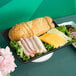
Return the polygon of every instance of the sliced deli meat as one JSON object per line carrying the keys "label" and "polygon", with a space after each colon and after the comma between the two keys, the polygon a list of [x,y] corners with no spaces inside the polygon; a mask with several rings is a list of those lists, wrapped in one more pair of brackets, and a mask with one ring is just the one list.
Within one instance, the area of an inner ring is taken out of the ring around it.
{"label": "sliced deli meat", "polygon": [[21,41],[16,42],[18,43],[18,45],[22,46],[24,54],[27,56],[30,56],[30,53],[26,51],[26,50],[21,42]]}
{"label": "sliced deli meat", "polygon": [[34,54],[36,54],[36,50],[33,46],[33,45],[29,38],[24,38],[24,39],[28,46],[31,50],[33,53]]}
{"label": "sliced deli meat", "polygon": [[29,52],[31,57],[35,56],[34,55],[30,48],[29,48],[27,44],[22,37],[21,40],[20,38],[21,42],[26,50],[28,52]]}
{"label": "sliced deli meat", "polygon": [[30,38],[21,38],[20,41],[16,42],[23,47],[23,51],[26,56],[30,56],[33,57],[38,53],[46,53],[47,51],[42,42],[37,36],[33,36]]}
{"label": "sliced deli meat", "polygon": [[40,39],[36,36],[33,36],[34,39],[41,53],[46,53],[47,51]]}
{"label": "sliced deli meat", "polygon": [[37,53],[40,53],[39,49],[34,39],[33,38],[32,36],[30,39],[35,48]]}

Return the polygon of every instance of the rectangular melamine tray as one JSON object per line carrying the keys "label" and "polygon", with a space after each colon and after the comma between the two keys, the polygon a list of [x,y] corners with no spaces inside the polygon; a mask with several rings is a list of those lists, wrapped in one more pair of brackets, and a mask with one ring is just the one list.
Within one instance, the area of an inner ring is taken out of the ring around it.
{"label": "rectangular melamine tray", "polygon": [[[26,61],[22,59],[16,54],[16,50],[13,49],[13,53],[14,51],[15,53],[18,58],[20,62],[25,63],[30,62],[36,59],[48,54],[56,51],[67,46],[72,44],[73,43],[69,43],[65,45],[56,49],[50,51],[46,53],[41,55],[41,56],[34,57],[29,59],[29,60]],[[2,31],[1,32],[1,33],[6,41],[9,43],[10,41],[9,37],[8,36],[8,35],[10,28],[9,29]],[[55,25],[55,27],[59,27],[58,26],[53,20],[53,22]]]}

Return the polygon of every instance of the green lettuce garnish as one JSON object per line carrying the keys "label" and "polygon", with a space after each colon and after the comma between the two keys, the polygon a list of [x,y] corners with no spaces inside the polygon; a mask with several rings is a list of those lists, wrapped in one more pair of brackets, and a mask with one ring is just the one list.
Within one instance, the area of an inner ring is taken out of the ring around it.
{"label": "green lettuce garnish", "polygon": [[72,38],[71,34],[67,29],[65,25],[61,25],[61,26],[55,28],[57,29],[67,35],[67,36]]}
{"label": "green lettuce garnish", "polygon": [[37,53],[36,56],[41,56],[43,54],[41,53]]}
{"label": "green lettuce garnish", "polygon": [[10,46],[15,49],[18,56],[20,56],[20,58],[22,58],[24,60],[29,60],[31,58],[29,57],[24,54],[22,46],[18,45],[19,44],[15,41],[10,41]]}
{"label": "green lettuce garnish", "polygon": [[51,45],[47,43],[43,42],[44,45],[48,52],[54,49],[54,46]]}
{"label": "green lettuce garnish", "polygon": [[15,41],[10,41],[10,46],[15,49],[19,48],[18,47],[18,43]]}

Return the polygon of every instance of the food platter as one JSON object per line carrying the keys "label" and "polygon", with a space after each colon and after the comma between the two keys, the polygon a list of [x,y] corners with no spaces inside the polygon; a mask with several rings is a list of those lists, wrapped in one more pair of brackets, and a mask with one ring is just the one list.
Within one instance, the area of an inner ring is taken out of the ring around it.
{"label": "food platter", "polygon": [[[16,53],[16,51],[17,50],[13,49],[13,53],[14,51],[17,57],[20,61],[20,62],[24,63],[31,62],[42,62],[40,61],[41,59],[37,60],[35,59],[42,58],[40,57],[46,56],[46,58],[44,57],[46,59],[42,59],[43,62],[44,61],[48,59],[52,56],[53,52],[54,52],[60,49],[72,44],[73,43],[69,43],[65,45],[60,47],[48,52],[41,55],[42,56],[37,56],[30,59],[26,61],[21,59]],[[2,34],[4,38],[8,43],[9,45],[10,40],[8,36],[8,35],[10,28],[9,29],[2,31],[1,34]],[[59,27],[58,26],[53,20],[53,22],[55,25],[55,27]],[[51,54],[48,58],[47,59],[47,54],[48,55]]]}

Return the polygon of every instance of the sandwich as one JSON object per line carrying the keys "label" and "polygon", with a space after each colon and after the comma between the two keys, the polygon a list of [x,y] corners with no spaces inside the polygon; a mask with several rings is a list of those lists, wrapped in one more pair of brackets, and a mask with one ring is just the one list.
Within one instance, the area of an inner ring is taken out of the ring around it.
{"label": "sandwich", "polygon": [[17,41],[21,39],[19,38],[27,37],[25,38],[30,38],[30,37],[35,35],[38,36],[46,32],[55,27],[54,23],[53,22],[52,18],[51,18],[47,16],[44,17],[35,19],[31,21],[25,22],[19,23],[21,24],[17,24],[12,28],[11,28],[9,32],[9,36],[10,40]]}

